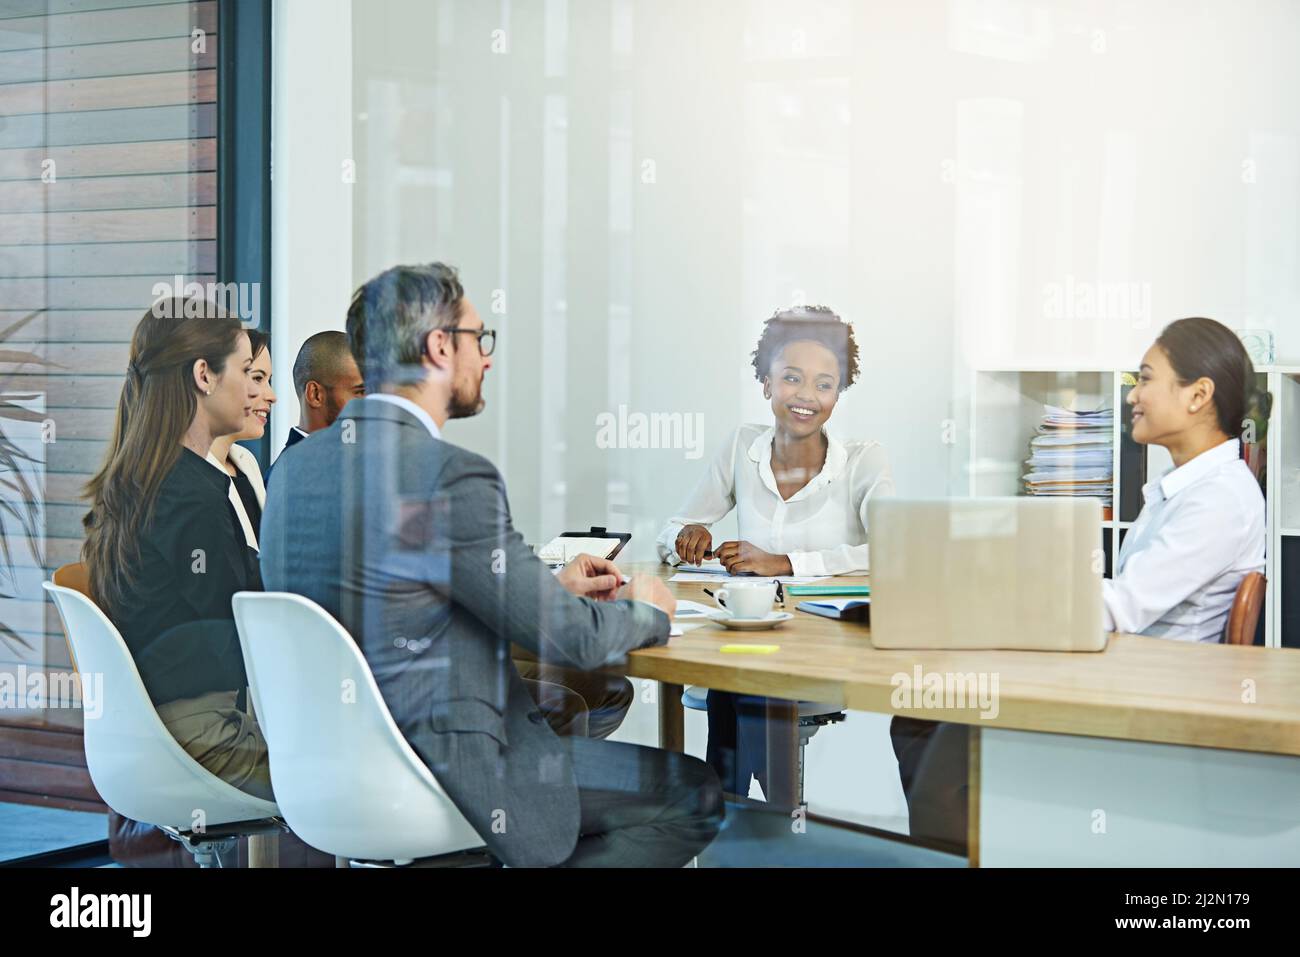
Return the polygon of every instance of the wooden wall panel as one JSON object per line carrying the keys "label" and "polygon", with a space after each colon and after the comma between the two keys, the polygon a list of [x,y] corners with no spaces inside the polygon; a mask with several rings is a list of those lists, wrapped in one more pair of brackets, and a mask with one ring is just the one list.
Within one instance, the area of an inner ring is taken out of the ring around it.
{"label": "wooden wall panel", "polygon": [[[155,288],[161,285],[175,288],[176,276],[139,275],[125,277],[105,276],[51,276],[42,278],[0,279],[0,300],[16,311],[51,309],[64,310],[89,310],[99,308],[122,310],[138,303],[152,303]],[[183,283],[197,282],[207,288],[216,277],[209,276],[181,276]],[[124,365],[117,369],[102,371],[120,373],[125,369]],[[59,361],[52,355],[46,355],[50,360]]]}
{"label": "wooden wall panel", "polygon": [[122,376],[100,376],[48,375],[40,373],[0,375],[0,389],[27,394],[44,394],[47,407],[115,408],[121,391]]}
{"label": "wooden wall panel", "polygon": [[[18,597],[0,599],[0,624],[9,624],[31,647],[20,650],[0,641],[0,671],[27,665],[65,671],[72,666],[57,611],[34,586],[54,568],[81,558],[84,483],[101,466],[122,386],[130,337],[159,282],[212,280],[216,272],[217,0],[0,0],[0,231],[0,331],[38,314],[0,342],[0,393],[28,407],[33,425],[0,419],[0,430],[43,463],[26,477],[38,487],[43,536],[39,558],[15,548],[10,579],[20,583]],[[41,712],[0,712],[0,801],[102,810],[85,768],[80,709],[52,708]],[[33,437],[43,418],[54,422],[54,442]],[[35,355],[45,363],[15,363],[19,353]],[[5,504],[25,511],[27,504],[10,493]],[[10,536],[22,535],[10,520]]]}
{"label": "wooden wall panel", "polygon": [[[0,246],[0,276],[7,278],[43,277],[113,277],[136,276],[214,275],[216,271],[216,245],[214,241],[176,242],[60,244],[33,246]],[[93,315],[78,315],[75,320],[56,327],[52,320],[56,313],[46,313],[6,341],[39,341],[47,336],[58,339],[76,334],[78,324],[93,324],[98,321]],[[24,316],[21,310],[7,309],[0,312],[0,330]],[[146,306],[138,303],[131,303],[132,314],[137,321]],[[0,183],[0,193],[9,184]],[[124,338],[119,332],[113,339]]]}
{"label": "wooden wall panel", "polygon": [[169,106],[114,110],[95,110],[75,113],[31,114],[9,117],[0,132],[0,149],[30,148],[34,146],[57,147],[78,145],[151,141],[163,137],[181,139],[216,136],[216,104],[209,104]]}
{"label": "wooden wall panel", "polygon": [[190,36],[129,42],[23,50],[0,54],[0,83],[14,83],[138,74],[143,66],[151,72],[172,72],[216,68],[218,39],[215,33],[205,37],[204,48],[201,52],[193,52]]}
{"label": "wooden wall panel", "polygon": [[0,213],[35,211],[47,212],[183,206],[205,206],[216,205],[216,173],[206,173],[64,179],[54,184],[26,181],[0,182]]}
{"label": "wooden wall panel", "polygon": [[25,791],[74,798],[85,801],[95,801],[99,799],[86,768],[72,765],[0,758],[0,789],[18,791]]}
{"label": "wooden wall panel", "polygon": [[[54,423],[58,440],[91,440],[100,439],[111,434],[116,415],[116,409],[91,409],[77,407],[48,409],[46,414]],[[59,494],[61,485],[54,482],[58,475],[47,475],[44,502],[49,503],[66,502],[80,502],[80,482],[73,498]]]}
{"label": "wooden wall panel", "polygon": [[29,48],[27,37],[39,38],[36,48],[70,46],[93,43],[105,43],[175,37],[190,37],[193,29],[197,28],[214,35],[217,25],[217,4],[212,0],[200,2],[166,3],[145,7],[93,10],[10,19],[0,27],[0,51]]}
{"label": "wooden wall panel", "polygon": [[216,70],[195,71],[158,74],[146,74],[6,85],[0,88],[0,115],[13,116],[31,113],[73,113],[94,110],[107,110],[184,105],[216,102]]}
{"label": "wooden wall panel", "polygon": [[17,179],[41,179],[44,161],[51,160],[57,177],[72,177],[157,174],[175,172],[216,170],[215,138],[191,140],[166,138],[170,131],[160,131],[162,138],[147,142],[136,143],[0,150],[0,180]]}
{"label": "wooden wall panel", "polygon": [[40,16],[156,5],[160,0],[0,0],[0,28],[4,20]]}
{"label": "wooden wall panel", "polygon": [[199,240],[216,238],[216,207],[174,208],[77,212],[0,214],[0,235],[9,243],[45,243],[68,244],[98,242],[154,242],[180,239]]}
{"label": "wooden wall panel", "polygon": [[18,759],[39,761],[45,763],[84,767],[86,763],[84,750],[79,736],[72,734],[49,734],[37,729],[14,729],[11,734],[0,736],[0,759]]}

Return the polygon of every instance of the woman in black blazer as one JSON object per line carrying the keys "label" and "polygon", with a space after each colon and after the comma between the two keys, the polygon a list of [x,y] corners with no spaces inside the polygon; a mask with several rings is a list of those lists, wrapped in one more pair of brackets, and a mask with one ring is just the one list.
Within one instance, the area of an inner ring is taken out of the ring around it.
{"label": "woman in black blazer", "polygon": [[230,602],[235,591],[262,588],[255,554],[238,535],[229,495],[232,479],[206,458],[216,437],[241,430],[261,390],[251,376],[252,356],[248,335],[236,320],[221,318],[212,304],[193,300],[160,300],[143,316],[132,338],[128,370],[105,463],[85,489],[90,501],[83,558],[88,567],[92,598],[120,630],[158,713],[182,747],[209,770],[238,787],[264,798],[271,795],[265,743],[246,705],[246,677]]}

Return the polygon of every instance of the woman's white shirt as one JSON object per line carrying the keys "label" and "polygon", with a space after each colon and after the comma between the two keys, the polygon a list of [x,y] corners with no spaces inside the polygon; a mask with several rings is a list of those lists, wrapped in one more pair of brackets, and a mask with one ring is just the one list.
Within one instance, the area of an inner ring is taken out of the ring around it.
{"label": "woman's white shirt", "polygon": [[[236,444],[232,444],[228,453],[229,460],[242,473],[247,477],[261,507],[265,507],[265,487],[260,468],[254,455],[246,449]],[[256,535],[239,493],[232,481],[229,487],[228,495],[244,533],[247,545],[255,550],[260,551]],[[215,467],[222,470],[223,474],[229,475],[220,461],[209,452],[207,459]]]}
{"label": "woman's white shirt", "polygon": [[1264,499],[1257,481],[1241,457],[1239,440],[1232,439],[1201,454],[1143,486],[1144,506],[1121,548],[1113,579],[1103,582],[1106,629],[1188,641],[1220,642],[1238,585],[1248,572],[1264,570],[1266,540]]}
{"label": "woman's white shirt", "polygon": [[737,508],[738,537],[770,553],[788,555],[795,576],[827,576],[869,571],[867,511],[871,496],[892,496],[894,485],[886,452],[879,443],[868,441],[842,442],[827,433],[827,455],[822,470],[788,500],[781,499],[771,462],[774,428],[750,424],[737,429],[715,457],[680,511],[670,519],[656,542],[661,559],[675,565],[682,561],[675,551],[676,537],[686,524],[710,526]]}

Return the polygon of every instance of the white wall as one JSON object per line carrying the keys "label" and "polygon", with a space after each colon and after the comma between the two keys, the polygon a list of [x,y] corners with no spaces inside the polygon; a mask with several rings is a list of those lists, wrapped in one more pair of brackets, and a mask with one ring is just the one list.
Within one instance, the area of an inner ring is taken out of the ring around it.
{"label": "white wall", "polygon": [[271,420],[272,456],[278,455],[298,417],[291,369],[299,348],[308,336],[326,329],[342,330],[352,290],[352,186],[344,181],[343,163],[351,157],[351,0],[276,0],[273,10],[272,221],[272,343],[273,383],[279,396]]}
{"label": "white wall", "polygon": [[[683,449],[597,449],[596,414],[618,411],[702,413],[707,456],[739,422],[767,417],[747,360],[764,317],[794,300],[831,304],[853,322],[863,354],[863,379],[844,396],[831,426],[844,436],[879,438],[891,452],[900,491],[921,496],[964,492],[963,435],[944,434],[947,419],[962,423],[971,366],[1132,364],[1166,321],[1194,313],[1276,332],[1280,358],[1300,361],[1300,5],[1283,0],[1201,2],[852,2],[848,0],[537,0],[387,0],[326,17],[315,0],[281,0],[276,15],[302,18],[303,35],[277,36],[276,213],[276,321],[294,347],[317,328],[340,327],[348,288],[396,262],[441,259],[457,264],[488,325],[502,331],[483,416],[448,426],[447,437],[489,455],[507,474],[516,523],[531,542],[597,522],[633,532],[632,558],[651,558],[654,534],[702,469]],[[883,717],[853,714],[848,725],[821,732],[810,749],[809,791],[814,808],[884,820],[904,814]],[[638,704],[621,736],[653,742],[653,708]],[[347,156],[358,160],[351,205],[330,179]],[[690,714],[687,743],[702,754],[702,717]],[[300,159],[291,178],[281,177],[282,147]]]}

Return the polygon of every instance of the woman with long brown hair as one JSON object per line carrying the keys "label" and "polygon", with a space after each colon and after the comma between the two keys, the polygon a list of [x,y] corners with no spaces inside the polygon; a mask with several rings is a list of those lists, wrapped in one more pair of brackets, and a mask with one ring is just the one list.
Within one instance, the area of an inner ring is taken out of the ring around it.
{"label": "woman with long brown hair", "polygon": [[157,303],[142,318],[133,335],[128,369],[104,466],[85,488],[92,507],[84,520],[87,536],[83,551],[93,598],[122,634],[159,715],[180,744],[206,768],[236,786],[265,798],[271,796],[265,744],[253,718],[246,711],[246,677],[229,601],[236,591],[262,588],[255,554],[237,533],[229,499],[231,478],[206,459],[217,437],[241,431],[261,390],[250,375],[252,359],[249,337],[236,320],[222,317],[212,304],[175,301]]}

